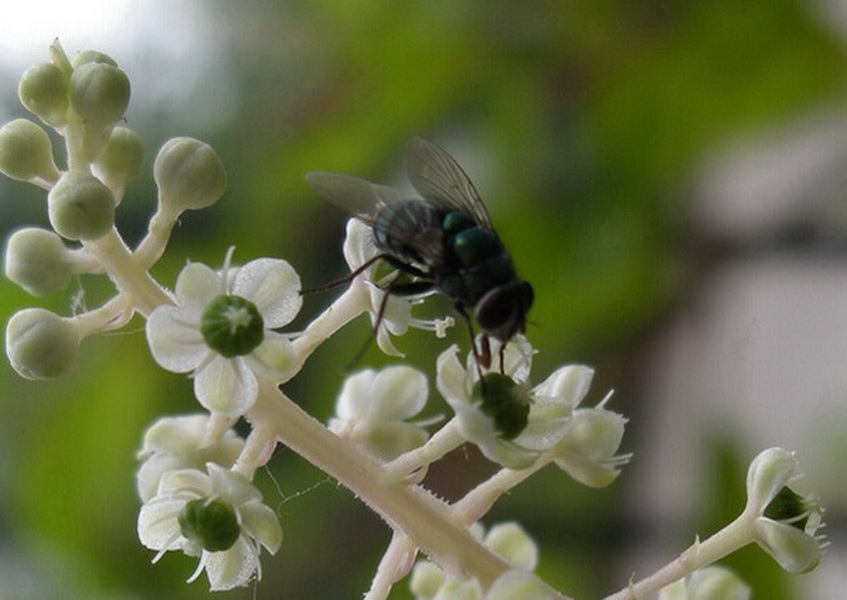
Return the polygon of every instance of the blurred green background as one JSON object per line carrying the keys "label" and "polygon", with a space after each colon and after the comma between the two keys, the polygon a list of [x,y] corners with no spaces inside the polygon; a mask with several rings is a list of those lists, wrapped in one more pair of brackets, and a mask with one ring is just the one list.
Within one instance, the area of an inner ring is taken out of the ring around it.
{"label": "blurred green background", "polygon": [[[702,179],[722,179],[735,147],[751,141],[765,154],[811,120],[834,135],[844,131],[846,11],[838,0],[594,1],[495,0],[217,2],[81,2],[64,9],[29,1],[0,28],[0,119],[28,116],[16,100],[17,79],[28,65],[47,59],[46,48],[57,34],[69,55],[90,47],[112,55],[134,83],[127,125],[140,133],[148,149],[145,167],[119,209],[119,226],[130,244],[138,242],[156,201],[150,168],[157,148],[169,137],[189,134],[215,146],[231,178],[224,200],[210,209],[184,217],[154,275],[169,286],[187,259],[219,265],[231,244],[238,262],[261,256],[284,256],[299,272],[306,287],[320,286],[344,273],[341,245],[345,216],[310,192],[302,176],[313,168],[344,171],[377,181],[402,183],[403,143],[414,134],[435,140],[456,157],[476,183],[521,273],[537,290],[528,336],[540,351],[534,369],[538,381],[563,362],[586,362],[598,368],[591,403],[616,388],[612,408],[631,416],[624,450],[646,455],[671,424],[654,400],[663,365],[655,352],[680,313],[708,296],[711,274],[748,256],[801,255],[814,264],[847,265],[843,167],[814,170],[787,159],[789,181],[800,181],[794,209],[777,213],[762,200],[761,219],[776,226],[725,233],[711,215]],[[206,579],[185,586],[195,561],[170,554],[154,567],[135,535],[134,455],[145,427],[159,415],[195,411],[188,379],[158,369],[147,352],[139,318],[123,332],[87,340],[73,374],[56,381],[26,382],[0,360],[0,598],[190,599],[209,596]],[[694,451],[696,502],[638,503],[664,459],[630,468],[610,489],[584,490],[552,470],[543,472],[498,504],[487,522],[516,517],[537,538],[542,549],[541,575],[578,599],[596,598],[625,586],[633,569],[643,576],[741,510],[746,464],[759,449],[745,433],[750,426],[768,446],[787,442],[766,432],[780,400],[767,398],[747,422],[727,428],[688,423],[703,439],[683,441],[680,452]],[[220,598],[355,598],[365,591],[389,536],[387,529],[347,492],[282,447],[268,469],[256,477],[269,505],[278,510],[286,537],[279,555],[265,558],[262,583]],[[805,577],[787,577],[761,551],[746,550],[728,562],[766,599],[837,598],[845,586],[844,557],[846,387],[834,386],[826,414],[813,397],[792,399],[835,433],[809,438],[830,480],[809,482],[823,489],[833,548],[821,571]],[[324,346],[286,391],[321,420],[330,417],[342,370],[370,333],[362,320]],[[5,279],[0,280],[0,317],[34,304],[66,313],[99,304],[111,291],[103,278],[81,277],[65,295],[34,300]],[[0,182],[0,234],[47,221],[42,192],[3,178]],[[434,469],[429,484],[452,499],[492,469],[469,450]],[[414,331],[396,342],[428,374],[445,342]],[[711,391],[692,376],[691,395],[678,398],[708,411]],[[328,294],[308,298],[295,330],[332,300]],[[801,381],[810,348],[800,347],[796,357]],[[428,414],[447,412],[434,389]],[[366,365],[390,364],[372,348]],[[437,301],[427,308],[434,315],[449,308]],[[466,344],[461,327],[448,340]],[[409,598],[402,582],[392,598]],[[728,400],[740,406],[751,399],[740,395]],[[823,349],[837,358],[844,345]],[[847,308],[847,294],[830,300]],[[763,367],[741,361],[738,371]]]}

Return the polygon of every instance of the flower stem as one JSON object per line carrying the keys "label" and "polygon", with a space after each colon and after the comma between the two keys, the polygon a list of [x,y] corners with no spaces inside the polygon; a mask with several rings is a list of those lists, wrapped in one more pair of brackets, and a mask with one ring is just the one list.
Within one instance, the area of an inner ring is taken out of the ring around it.
{"label": "flower stem", "polygon": [[274,429],[280,441],[344,485],[382,517],[394,530],[404,533],[450,575],[475,577],[485,589],[510,568],[505,562],[472,537],[464,523],[452,517],[448,506],[420,486],[410,486],[385,476],[383,465],[373,457],[346,443],[276,389],[265,389],[254,408],[247,415],[252,422],[261,422]]}
{"label": "flower stem", "polygon": [[489,511],[499,498],[525,480],[552,461],[552,457],[541,456],[530,468],[520,470],[502,469],[487,480],[481,483],[471,490],[460,500],[454,504],[452,508],[454,515],[462,521],[469,524],[477,521]]}
{"label": "flower stem", "polygon": [[392,461],[385,466],[384,472],[387,477],[399,480],[405,480],[413,473],[421,468],[425,468],[465,442],[466,438],[459,432],[457,419],[455,417],[440,429],[422,446],[403,454]]}
{"label": "flower stem", "polygon": [[677,581],[699,569],[708,566],[754,541],[754,514],[746,511],[731,523],[704,541],[697,541],[676,559],[656,572],[636,583],[632,583],[625,588],[607,597],[603,600],[640,600]]}
{"label": "flower stem", "polygon": [[127,297],[134,308],[146,318],[151,314],[156,307],[172,301],[169,295],[135,259],[114,227],[105,235],[95,241],[85,242],[84,246],[96,256],[121,293]]}
{"label": "flower stem", "polygon": [[413,565],[417,550],[408,537],[395,531],[390,544],[382,558],[369,590],[363,600],[383,600],[387,599],[393,585],[407,574]]}

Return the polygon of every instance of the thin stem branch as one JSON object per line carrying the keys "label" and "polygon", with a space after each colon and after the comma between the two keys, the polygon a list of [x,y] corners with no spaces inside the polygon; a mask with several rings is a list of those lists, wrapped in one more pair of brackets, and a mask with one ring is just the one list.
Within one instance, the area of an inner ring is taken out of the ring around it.
{"label": "thin stem branch", "polygon": [[704,541],[697,541],[676,559],[649,576],[636,583],[632,583],[625,588],[607,597],[603,600],[640,600],[681,579],[697,570],[708,566],[754,541],[754,513],[745,511],[734,521]]}

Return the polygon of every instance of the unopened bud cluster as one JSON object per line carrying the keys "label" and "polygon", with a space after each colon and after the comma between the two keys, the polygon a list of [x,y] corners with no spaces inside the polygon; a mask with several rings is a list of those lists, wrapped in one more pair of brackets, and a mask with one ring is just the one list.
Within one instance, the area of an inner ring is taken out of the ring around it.
{"label": "unopened bud cluster", "polygon": [[[114,281],[119,295],[112,303],[91,312],[62,317],[43,309],[28,309],[12,316],[6,328],[6,351],[14,368],[24,377],[35,379],[59,376],[74,363],[80,342],[91,334],[123,324],[134,311],[148,312],[169,298],[149,277],[146,271],[161,256],[174,223],[183,211],[209,206],[222,196],[226,183],[225,170],[209,145],[184,137],[167,142],[155,160],[155,179],[160,191],[159,211],[154,217],[155,226],[132,257],[114,227],[116,210],[128,185],[139,173],[143,157],[140,135],[117,124],[124,116],[130,100],[130,80],[110,56],[96,51],[83,51],[70,61],[57,41],[50,47],[50,61],[31,66],[22,77],[18,89],[20,101],[43,125],[27,119],[16,119],[0,127],[0,172],[11,178],[46,189],[46,212],[51,229],[26,227],[13,232],[5,245],[4,275],[34,296],[43,296],[64,290],[76,274],[105,273]],[[66,168],[59,169],[46,127],[55,131],[65,143]],[[136,272],[126,270],[134,259],[139,264]],[[144,295],[144,301],[138,303],[136,295]]]}

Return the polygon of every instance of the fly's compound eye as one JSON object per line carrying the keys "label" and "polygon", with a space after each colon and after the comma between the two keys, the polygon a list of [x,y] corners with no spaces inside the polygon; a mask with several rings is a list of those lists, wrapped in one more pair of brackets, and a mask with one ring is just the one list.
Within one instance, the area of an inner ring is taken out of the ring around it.
{"label": "fly's compound eye", "polygon": [[477,304],[475,310],[477,320],[481,328],[490,335],[502,341],[507,341],[517,333],[523,331],[525,327],[527,314],[532,305],[534,298],[533,288],[526,282],[520,281],[513,284],[494,288],[482,297]]}

